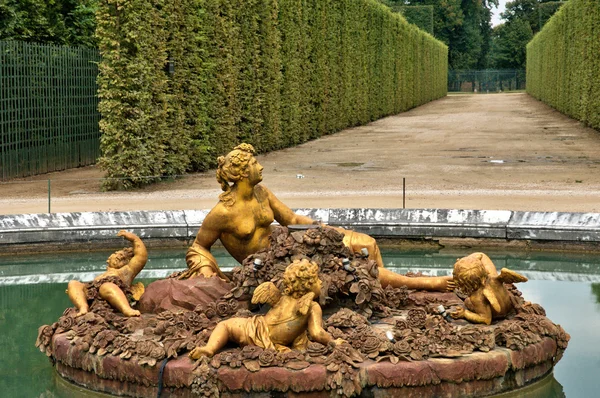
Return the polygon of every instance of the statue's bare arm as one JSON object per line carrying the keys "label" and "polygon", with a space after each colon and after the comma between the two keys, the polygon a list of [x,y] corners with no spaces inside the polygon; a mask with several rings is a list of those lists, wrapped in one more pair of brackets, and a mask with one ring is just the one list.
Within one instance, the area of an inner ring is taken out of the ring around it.
{"label": "statue's bare arm", "polygon": [[271,208],[274,214],[274,217],[276,221],[285,226],[289,225],[304,224],[312,224],[316,222],[309,217],[299,215],[295,213],[275,196],[272,192],[265,187],[261,186],[262,189],[267,196]]}
{"label": "statue's bare arm", "polygon": [[224,224],[222,218],[219,213],[212,210],[205,218],[201,225],[194,241],[194,245],[199,246],[209,251],[212,246],[221,235],[223,231],[221,227]]}
{"label": "statue's bare arm", "polygon": [[138,274],[145,265],[148,259],[148,255],[147,250],[144,244],[140,238],[136,235],[130,232],[122,230],[116,235],[124,238],[132,243],[134,255],[131,259],[128,264],[128,268],[132,275],[132,279]]}

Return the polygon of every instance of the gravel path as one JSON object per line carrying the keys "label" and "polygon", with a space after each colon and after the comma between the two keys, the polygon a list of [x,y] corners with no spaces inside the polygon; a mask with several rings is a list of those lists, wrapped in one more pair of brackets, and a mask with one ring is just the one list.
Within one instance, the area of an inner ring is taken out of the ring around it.
{"label": "gravel path", "polygon": [[[445,208],[600,212],[600,132],[587,128],[523,93],[507,94],[451,95],[401,114],[376,121],[368,125],[349,129],[299,146],[259,156],[258,160],[264,167],[264,184],[290,207],[368,207],[397,208],[403,205],[403,178],[406,179],[406,208]],[[209,209],[216,203],[219,190],[213,171],[195,174],[130,192],[100,192],[101,171],[95,167],[84,167],[0,184],[0,214],[35,213],[48,211],[47,179],[52,180],[51,207],[52,212],[181,209]]]}

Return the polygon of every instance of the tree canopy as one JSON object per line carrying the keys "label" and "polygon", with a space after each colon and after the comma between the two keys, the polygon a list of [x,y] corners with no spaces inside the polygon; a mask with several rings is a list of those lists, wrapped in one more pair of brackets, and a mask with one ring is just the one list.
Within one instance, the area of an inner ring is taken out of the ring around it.
{"label": "tree canopy", "polygon": [[505,10],[501,15],[503,23],[494,28],[491,41],[490,65],[495,68],[525,69],[526,65],[526,46],[536,33],[540,31],[549,18],[553,15],[564,2],[547,0],[515,0],[507,3]]}

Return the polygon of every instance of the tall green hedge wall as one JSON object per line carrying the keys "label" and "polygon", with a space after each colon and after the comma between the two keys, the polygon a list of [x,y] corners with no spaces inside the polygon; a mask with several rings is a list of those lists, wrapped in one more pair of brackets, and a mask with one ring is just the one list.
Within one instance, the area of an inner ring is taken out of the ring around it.
{"label": "tall green hedge wall", "polygon": [[100,0],[97,31],[103,60],[100,66],[99,87],[102,135],[100,164],[111,178],[105,188],[125,188],[152,182],[163,176],[209,168],[217,155],[227,152],[240,141],[251,143],[261,152],[287,147],[352,126],[364,124],[384,116],[401,112],[445,95],[447,88],[447,47],[374,0],[246,0],[242,2],[227,0],[128,0]]}
{"label": "tall green hedge wall", "polygon": [[596,129],[600,129],[600,2],[596,0],[570,0],[553,16],[527,46],[527,90],[530,94],[562,112]]}

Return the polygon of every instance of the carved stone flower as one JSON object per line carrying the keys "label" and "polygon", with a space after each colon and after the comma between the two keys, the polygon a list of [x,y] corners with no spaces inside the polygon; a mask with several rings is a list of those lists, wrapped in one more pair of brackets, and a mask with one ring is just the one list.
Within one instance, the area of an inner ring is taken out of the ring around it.
{"label": "carved stone flower", "polygon": [[184,312],[184,321],[190,330],[197,330],[207,328],[210,322],[205,314],[200,314],[190,311]]}
{"label": "carved stone flower", "polygon": [[310,342],[307,348],[307,352],[311,357],[315,357],[325,355],[329,352],[328,346],[326,346],[317,342]]}
{"label": "carved stone flower", "polygon": [[136,353],[141,356],[150,356],[154,347],[154,345],[152,341],[148,340],[141,340],[143,341],[138,341],[136,344]]}
{"label": "carved stone flower", "polygon": [[229,366],[233,368],[237,368],[242,366],[242,359],[240,350],[233,350],[221,354],[221,363],[225,363],[229,365]]}
{"label": "carved stone flower", "polygon": [[230,306],[228,302],[226,301],[219,301],[216,306],[216,312],[219,317],[225,317],[229,315],[230,313]]}
{"label": "carved stone flower", "polygon": [[350,288],[350,292],[357,294],[355,301],[359,305],[365,302],[369,302],[371,299],[371,284],[364,280],[360,280],[360,281],[353,283]]}
{"label": "carved stone flower", "polygon": [[263,351],[264,350],[260,347],[252,345],[247,345],[242,348],[241,355],[243,359],[254,359],[258,358]]}
{"label": "carved stone flower", "polygon": [[407,340],[401,340],[394,343],[393,351],[397,356],[405,355],[409,354],[411,350],[411,346]]}
{"label": "carved stone flower", "polygon": [[410,328],[409,327],[408,323],[406,320],[402,319],[398,319],[395,323],[395,328],[401,330]]}
{"label": "carved stone flower", "polygon": [[412,328],[420,329],[425,327],[425,323],[426,321],[427,315],[426,311],[420,308],[415,308],[408,311],[407,320],[407,324]]}
{"label": "carved stone flower", "polygon": [[60,316],[58,323],[58,327],[64,331],[67,331],[72,329],[75,324],[75,320],[73,317],[69,316],[62,316],[61,318]]}
{"label": "carved stone flower", "polygon": [[361,351],[366,354],[370,356],[373,354],[378,354],[379,352],[379,348],[381,344],[381,340],[378,337],[374,336],[368,336],[364,341],[361,346]]}
{"label": "carved stone flower", "polygon": [[266,349],[261,352],[258,358],[259,360],[259,364],[264,367],[272,366],[275,361],[276,353],[278,353],[274,350],[270,349]]}

